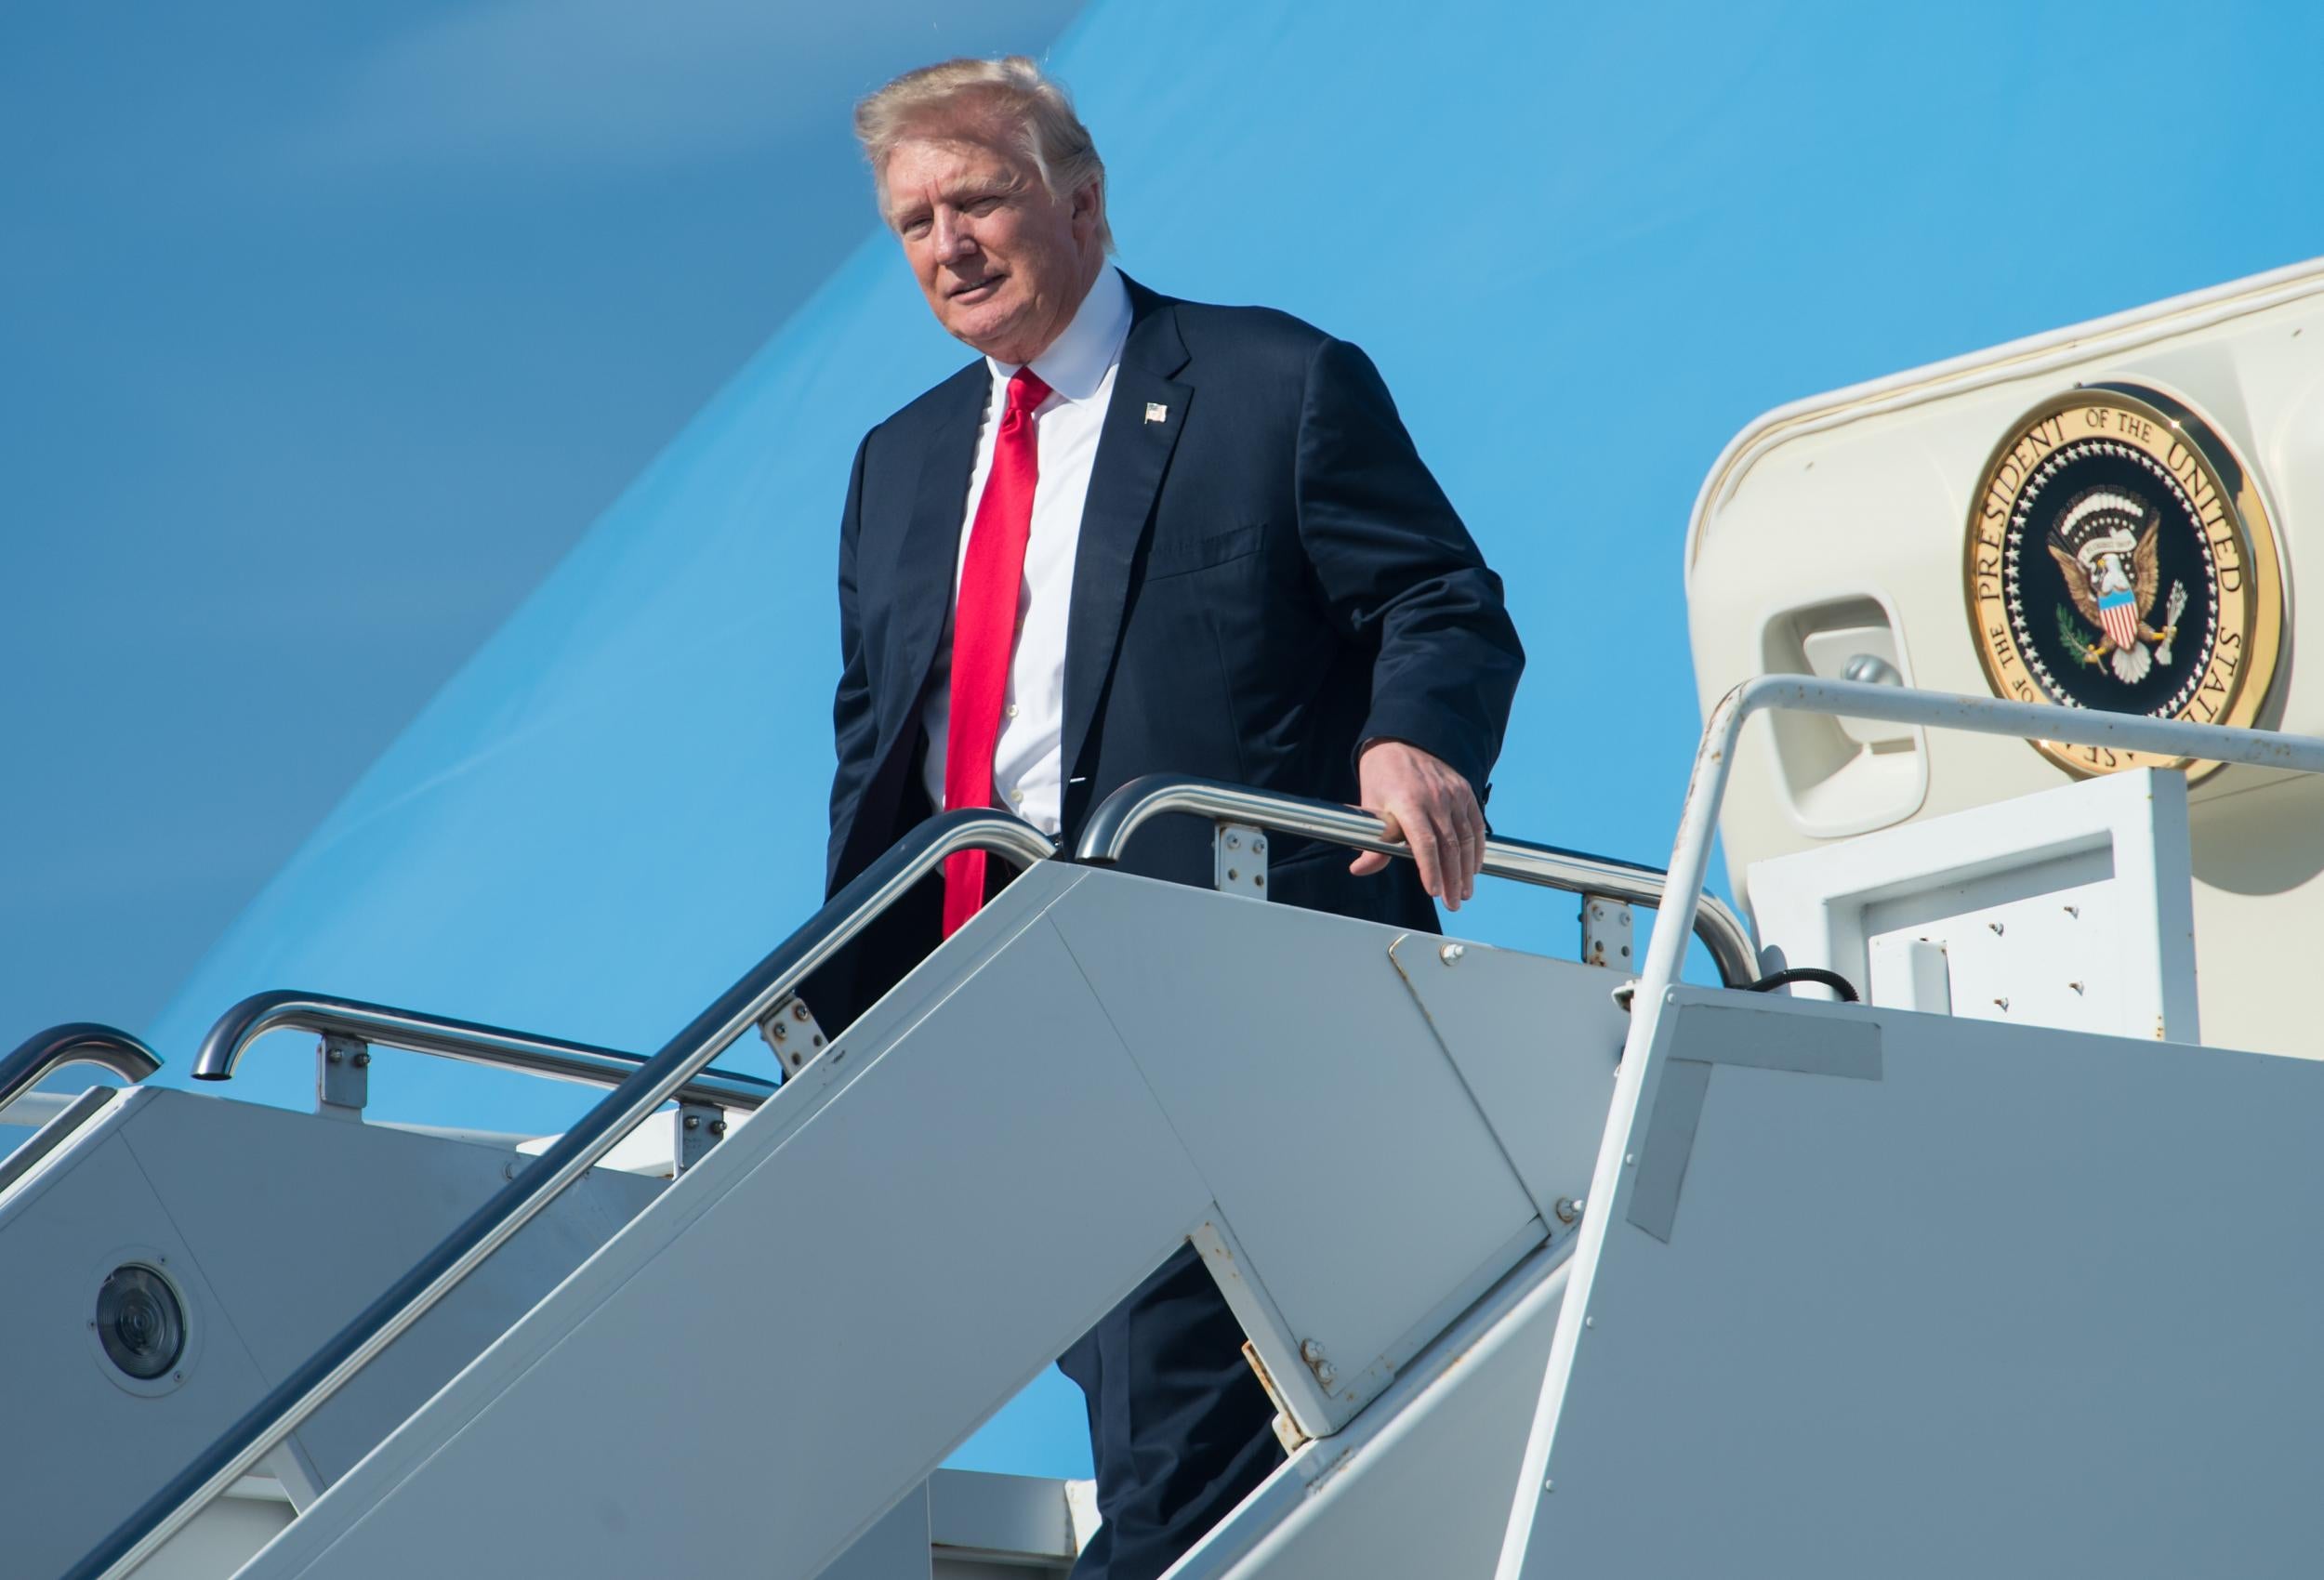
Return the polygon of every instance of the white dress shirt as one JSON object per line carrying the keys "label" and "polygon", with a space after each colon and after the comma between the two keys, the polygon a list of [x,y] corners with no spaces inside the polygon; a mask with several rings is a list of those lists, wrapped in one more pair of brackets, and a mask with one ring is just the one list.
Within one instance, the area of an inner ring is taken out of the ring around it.
{"label": "white dress shirt", "polygon": [[[1053,392],[1035,410],[1037,477],[1019,599],[1019,624],[996,745],[993,780],[997,802],[1052,836],[1061,828],[1063,673],[1072,586],[1085,500],[1132,313],[1119,271],[1108,264],[1102,271],[1067,327],[1030,366]],[[1007,387],[1018,367],[987,359],[991,386],[974,462],[947,625],[921,714],[927,743],[923,780],[931,805],[943,810],[953,619],[978,505],[991,471]]]}

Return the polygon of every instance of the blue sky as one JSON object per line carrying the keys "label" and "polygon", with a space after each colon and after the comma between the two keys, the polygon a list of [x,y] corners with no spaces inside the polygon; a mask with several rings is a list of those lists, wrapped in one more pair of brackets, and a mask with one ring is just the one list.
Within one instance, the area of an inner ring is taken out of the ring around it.
{"label": "blue sky", "polygon": [[[242,992],[296,984],[649,1049],[808,913],[816,895],[832,672],[831,535],[855,437],[965,357],[933,327],[869,214],[842,130],[846,100],[893,63],[988,45],[859,7],[818,40],[755,7],[602,5],[234,13],[238,26],[123,42],[78,11],[11,15],[74,78],[0,46],[0,87],[34,226],[7,257],[7,463],[35,530],[6,534],[12,744],[71,769],[10,776],[7,1008],[22,1021],[106,1014],[152,1029],[180,1068],[201,1026]],[[1175,294],[1282,306],[1367,346],[1494,563],[1533,656],[1492,802],[1504,831],[1639,860],[1664,860],[1697,728],[1678,556],[1694,491],[1729,434],[1777,402],[2324,253],[2308,83],[2324,25],[2308,7],[1619,7],[1254,4],[1158,7],[1100,0],[1053,46],[1106,154],[1124,267]],[[571,1090],[384,1058],[372,1083],[379,1116],[548,1129],[574,1111]],[[964,1463],[1060,1473],[1087,1464],[1070,1389],[1049,1384],[976,1441]],[[1497,941],[1569,952],[1571,902],[1489,890],[1460,928]],[[255,1053],[237,1095],[303,1103],[307,1056],[288,1045]],[[1062,20],[1047,11],[992,28],[1037,48]]]}

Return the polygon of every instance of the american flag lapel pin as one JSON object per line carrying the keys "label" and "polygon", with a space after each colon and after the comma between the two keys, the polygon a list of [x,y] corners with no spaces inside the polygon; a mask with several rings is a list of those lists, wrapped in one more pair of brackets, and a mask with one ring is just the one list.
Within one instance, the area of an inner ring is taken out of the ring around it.
{"label": "american flag lapel pin", "polygon": [[1168,406],[1162,402],[1146,402],[1144,410],[1144,421],[1148,424],[1160,424],[1166,422],[1168,415]]}

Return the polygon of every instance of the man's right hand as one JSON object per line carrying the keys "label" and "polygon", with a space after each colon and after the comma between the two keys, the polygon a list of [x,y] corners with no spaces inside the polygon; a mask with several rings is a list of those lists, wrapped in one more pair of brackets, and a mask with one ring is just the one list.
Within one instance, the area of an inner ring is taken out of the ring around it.
{"label": "man's right hand", "polygon": [[[1388,839],[1402,841],[1410,849],[1425,890],[1455,912],[1472,895],[1484,855],[1486,832],[1481,807],[1467,779],[1433,755],[1401,741],[1382,740],[1367,744],[1358,759],[1360,807],[1382,820]],[[1367,876],[1384,870],[1393,858],[1379,852],[1363,852],[1350,865],[1351,874]]]}

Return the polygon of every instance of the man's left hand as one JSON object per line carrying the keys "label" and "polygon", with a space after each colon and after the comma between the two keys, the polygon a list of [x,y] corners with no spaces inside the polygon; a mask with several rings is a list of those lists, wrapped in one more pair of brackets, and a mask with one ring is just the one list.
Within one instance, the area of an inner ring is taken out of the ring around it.
{"label": "man's left hand", "polygon": [[[1409,847],[1425,889],[1454,912],[1472,896],[1484,856],[1486,826],[1481,808],[1468,780],[1433,755],[1399,741],[1379,740],[1365,747],[1358,759],[1360,806],[1383,821],[1388,839],[1400,839]],[[1351,863],[1350,873],[1364,876],[1385,869],[1393,858],[1378,852],[1364,852]]]}

